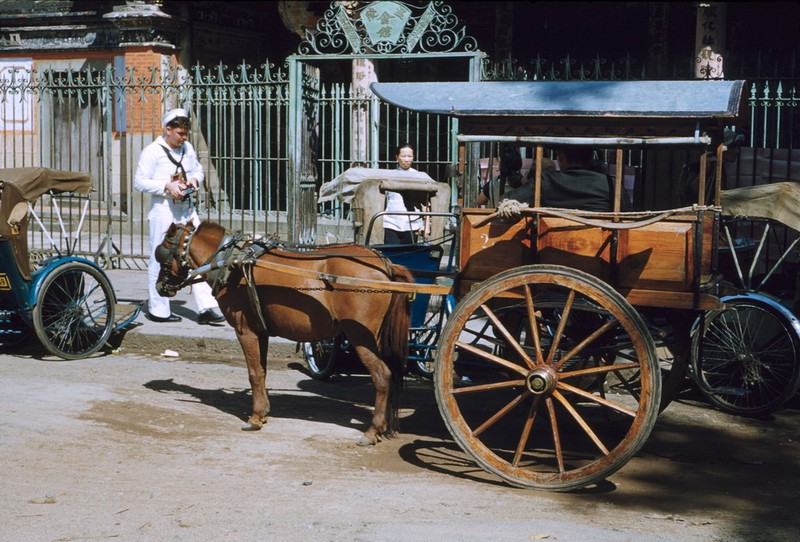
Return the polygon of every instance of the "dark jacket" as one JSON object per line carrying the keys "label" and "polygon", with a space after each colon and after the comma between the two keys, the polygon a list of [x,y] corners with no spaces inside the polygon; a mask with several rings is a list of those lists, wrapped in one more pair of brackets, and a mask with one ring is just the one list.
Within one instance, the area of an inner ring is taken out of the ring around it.
{"label": "dark jacket", "polygon": [[[610,180],[607,175],[579,167],[561,171],[542,171],[541,206],[592,211],[611,211],[613,203]],[[534,194],[534,182],[532,178],[528,183],[517,188],[506,192],[502,195],[501,200],[512,199],[532,205]]]}

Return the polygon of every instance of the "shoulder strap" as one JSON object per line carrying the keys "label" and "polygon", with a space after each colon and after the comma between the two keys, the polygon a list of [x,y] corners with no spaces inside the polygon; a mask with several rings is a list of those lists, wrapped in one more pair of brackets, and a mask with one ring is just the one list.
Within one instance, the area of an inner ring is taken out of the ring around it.
{"label": "shoulder strap", "polygon": [[184,180],[187,178],[185,170],[182,165],[182,161],[184,157],[185,151],[185,147],[182,147],[180,158],[181,159],[176,161],[173,157],[171,152],[166,146],[159,144],[164,151],[168,158],[176,167],[176,172],[181,171]]}

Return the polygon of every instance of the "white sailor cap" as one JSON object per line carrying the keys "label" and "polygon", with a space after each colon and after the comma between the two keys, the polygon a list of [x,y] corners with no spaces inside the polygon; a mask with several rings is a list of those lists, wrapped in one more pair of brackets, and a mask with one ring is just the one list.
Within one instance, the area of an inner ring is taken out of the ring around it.
{"label": "white sailor cap", "polygon": [[177,108],[171,110],[164,114],[162,118],[162,124],[165,128],[169,122],[179,117],[184,117],[188,118],[189,116],[188,112],[182,108]]}

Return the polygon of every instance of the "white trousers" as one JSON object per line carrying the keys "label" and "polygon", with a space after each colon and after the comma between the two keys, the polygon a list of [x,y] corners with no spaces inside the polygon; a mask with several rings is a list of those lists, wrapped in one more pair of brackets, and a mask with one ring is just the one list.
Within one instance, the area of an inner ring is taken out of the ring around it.
{"label": "white trousers", "polygon": [[[151,251],[148,267],[148,288],[149,292],[148,309],[151,314],[157,317],[165,318],[171,315],[170,298],[160,296],[156,290],[156,283],[160,270],[160,266],[155,257],[155,249],[161,244],[169,227],[175,220],[169,209],[163,207],[151,209],[148,216],[150,229],[149,235]],[[191,286],[194,301],[198,313],[218,306],[216,299],[212,295],[210,286],[204,281]],[[199,226],[199,218],[193,212],[192,223]]]}

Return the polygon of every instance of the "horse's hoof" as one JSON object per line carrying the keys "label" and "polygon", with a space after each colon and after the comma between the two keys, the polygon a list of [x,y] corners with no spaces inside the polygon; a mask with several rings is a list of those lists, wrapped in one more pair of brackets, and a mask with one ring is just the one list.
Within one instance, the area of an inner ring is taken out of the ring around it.
{"label": "horse's hoof", "polygon": [[257,431],[261,429],[262,425],[251,423],[253,422],[247,422],[240,428],[244,431]]}
{"label": "horse's hoof", "polygon": [[363,447],[372,446],[377,444],[377,439],[372,439],[366,436],[367,435],[362,435],[362,436],[357,443],[358,445]]}

